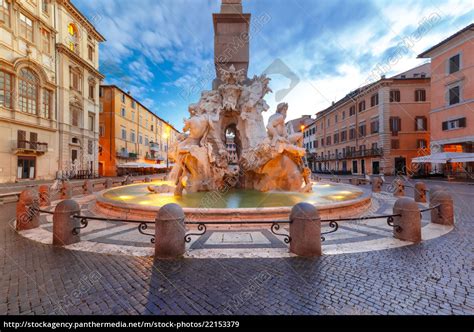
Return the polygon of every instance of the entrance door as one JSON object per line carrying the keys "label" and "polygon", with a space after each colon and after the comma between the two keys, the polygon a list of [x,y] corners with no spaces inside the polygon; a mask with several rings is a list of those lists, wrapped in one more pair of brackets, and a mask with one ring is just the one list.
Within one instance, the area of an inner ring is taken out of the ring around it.
{"label": "entrance door", "polygon": [[98,169],[99,175],[100,177],[104,176],[103,171],[103,163],[99,163],[98,165]]}
{"label": "entrance door", "polygon": [[35,178],[36,162],[36,158],[34,157],[18,157],[18,171],[17,175],[18,179],[33,179]]}
{"label": "entrance door", "polygon": [[342,161],[342,168],[343,172],[346,172],[347,170],[347,162],[346,161]]}
{"label": "entrance door", "polygon": [[399,158],[395,158],[395,170],[396,174],[399,174],[406,175],[406,158],[400,157]]}
{"label": "entrance door", "polygon": [[380,174],[380,165],[379,161],[375,161],[373,162],[372,163],[372,173],[375,174]]}
{"label": "entrance door", "polygon": [[365,160],[361,160],[361,173],[365,175],[366,171],[365,170]]}
{"label": "entrance door", "polygon": [[355,159],[352,163],[352,172],[353,174],[357,174],[358,172],[358,167],[357,162]]}

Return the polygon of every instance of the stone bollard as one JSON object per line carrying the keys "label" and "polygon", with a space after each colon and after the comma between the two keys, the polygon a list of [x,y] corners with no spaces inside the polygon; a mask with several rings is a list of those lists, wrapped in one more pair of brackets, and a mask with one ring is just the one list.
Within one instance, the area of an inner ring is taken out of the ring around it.
{"label": "stone bollard", "polygon": [[85,180],[83,186],[82,185],[83,190],[83,194],[85,195],[89,195],[94,193],[94,187],[93,183],[89,180]]}
{"label": "stone bollard", "polygon": [[80,212],[80,206],[76,201],[72,200],[64,200],[57,205],[54,212],[53,219],[53,245],[58,246],[63,246],[79,242],[80,240],[79,230],[77,230],[77,235],[73,234],[73,230],[81,226],[80,220],[77,218],[73,218],[74,215],[78,215]]}
{"label": "stone bollard", "polygon": [[402,180],[398,179],[394,180],[394,191],[393,195],[396,197],[401,197],[405,196],[405,186]]}
{"label": "stone bollard", "polygon": [[73,195],[73,188],[70,182],[68,181],[62,181],[62,184],[60,189],[61,199],[71,199]]}
{"label": "stone bollard", "polygon": [[433,223],[450,226],[454,226],[454,205],[453,200],[451,195],[445,191],[441,191],[437,190],[430,199],[430,208],[439,204],[439,208],[431,210],[431,222]]}
{"label": "stone bollard", "polygon": [[434,185],[436,186],[431,187],[429,191],[429,197],[430,203],[436,191],[444,190],[444,188],[438,185]]}
{"label": "stone bollard", "polygon": [[322,256],[321,239],[321,223],[318,210],[314,205],[302,202],[295,205],[292,209],[290,215],[290,222],[289,234],[291,239],[290,244],[290,252],[300,256],[309,257]]}
{"label": "stone bollard", "polygon": [[382,191],[383,181],[380,177],[374,177],[372,180],[372,190],[374,193],[378,193]]}
{"label": "stone bollard", "polygon": [[148,176],[144,178],[144,182],[147,183],[148,183],[152,182],[150,176],[149,178]]}
{"label": "stone bollard", "polygon": [[16,230],[19,231],[33,229],[39,227],[40,222],[39,219],[39,196],[37,191],[33,189],[28,189],[21,192],[17,205],[16,210]]}
{"label": "stone bollard", "polygon": [[358,185],[359,184],[359,180],[356,178],[350,178],[349,180],[350,184],[354,185]]}
{"label": "stone bollard", "polygon": [[398,239],[411,242],[417,243],[421,241],[421,214],[420,209],[417,203],[412,199],[407,197],[403,197],[398,199],[395,203],[393,210],[393,214],[402,214],[398,217],[394,217],[394,223],[393,236]]}
{"label": "stone bollard", "polygon": [[51,203],[50,191],[50,187],[47,185],[42,185],[40,186],[39,187],[39,206],[42,207],[48,207]]}
{"label": "stone bollard", "polygon": [[425,183],[421,182],[417,182],[415,185],[414,190],[414,197],[416,202],[425,203],[427,202],[426,195],[427,190],[426,187]]}
{"label": "stone bollard", "polygon": [[132,176],[126,176],[122,183],[122,185],[129,185],[133,183],[133,181],[131,177]]}
{"label": "stone bollard", "polygon": [[184,222],[185,216],[182,208],[178,204],[172,203],[162,206],[157,214],[155,222],[155,258],[168,259],[181,257],[185,252],[185,238],[186,232]]}
{"label": "stone bollard", "polygon": [[109,178],[105,180],[104,186],[107,190],[108,189],[113,187],[113,180]]}

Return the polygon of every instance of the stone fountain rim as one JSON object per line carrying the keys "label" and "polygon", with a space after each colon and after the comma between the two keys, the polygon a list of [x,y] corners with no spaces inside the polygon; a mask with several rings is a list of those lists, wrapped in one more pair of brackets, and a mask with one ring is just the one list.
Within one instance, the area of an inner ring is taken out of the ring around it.
{"label": "stone fountain rim", "polygon": [[[264,214],[275,213],[289,213],[293,206],[285,206],[283,207],[271,207],[235,208],[197,208],[183,207],[183,211],[187,214],[192,214],[196,213],[205,214],[228,214],[233,212],[237,212],[243,214],[260,213]],[[339,202],[320,204],[312,204],[321,211],[344,208],[352,206],[356,204],[360,205],[361,204],[370,202],[372,197],[372,191],[368,189],[347,184],[334,183],[330,182],[321,182],[337,186],[353,187],[362,192],[361,196],[357,197],[357,198]],[[110,205],[115,208],[126,210],[131,210],[147,212],[158,212],[161,206],[146,206],[134,203],[130,203],[120,202],[104,197],[104,193],[119,188],[115,187],[100,191],[95,193],[96,201],[101,205]],[[132,184],[128,186],[139,185],[137,184]]]}

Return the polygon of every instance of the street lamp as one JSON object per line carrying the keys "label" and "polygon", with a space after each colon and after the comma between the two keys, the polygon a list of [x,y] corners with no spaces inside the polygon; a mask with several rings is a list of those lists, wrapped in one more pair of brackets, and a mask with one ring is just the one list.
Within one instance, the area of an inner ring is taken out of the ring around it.
{"label": "street lamp", "polygon": [[165,131],[163,135],[167,142],[166,148],[167,160],[167,172],[169,169],[169,135],[170,137],[169,131],[169,127],[166,127]]}

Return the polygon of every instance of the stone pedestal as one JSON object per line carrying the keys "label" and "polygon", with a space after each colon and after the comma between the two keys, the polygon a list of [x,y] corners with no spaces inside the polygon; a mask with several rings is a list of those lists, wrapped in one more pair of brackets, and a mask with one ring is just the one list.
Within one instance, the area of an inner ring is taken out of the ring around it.
{"label": "stone pedestal", "polygon": [[434,185],[436,186],[431,187],[429,191],[429,198],[430,202],[431,202],[434,196],[435,192],[440,191],[442,191],[446,189],[438,185]]}
{"label": "stone pedestal", "polygon": [[372,180],[372,192],[377,193],[381,192],[382,190],[383,180],[379,177],[374,177]]}
{"label": "stone pedestal", "polygon": [[51,202],[50,191],[50,187],[47,185],[43,185],[39,186],[39,206],[42,207],[46,207],[50,206]]}
{"label": "stone pedestal", "polygon": [[427,202],[426,193],[427,191],[425,183],[421,182],[417,182],[415,185],[414,189],[414,193],[415,201],[418,202],[423,203]]}
{"label": "stone pedestal", "polygon": [[155,258],[162,259],[169,259],[181,257],[185,252],[185,236],[186,232],[184,222],[185,216],[183,210],[179,205],[172,203],[161,207],[157,214],[155,225]]}
{"label": "stone pedestal", "polygon": [[430,205],[431,207],[435,206],[439,204],[439,208],[431,210],[431,222],[433,223],[445,225],[450,226],[454,226],[454,203],[452,197],[448,192],[444,191],[436,191],[430,199]]}
{"label": "stone pedestal", "polygon": [[39,219],[39,196],[37,191],[33,189],[25,190],[20,194],[16,209],[16,230],[18,231],[27,230],[39,227],[40,222]]}
{"label": "stone pedestal", "polygon": [[394,217],[394,223],[393,236],[398,239],[411,242],[417,243],[421,241],[421,213],[417,203],[412,199],[407,197],[403,197],[398,199],[395,204],[393,208],[393,214],[401,214],[401,217]]}
{"label": "stone pedestal", "polygon": [[88,195],[93,194],[94,190],[94,186],[92,182],[89,180],[85,180],[83,186],[82,185],[84,195]]}
{"label": "stone pedestal", "polygon": [[133,184],[133,181],[131,176],[126,176],[123,182],[122,181],[122,185],[128,185]]}
{"label": "stone pedestal", "polygon": [[149,178],[148,176],[144,178],[144,182],[147,183],[148,183],[152,182],[150,176]]}
{"label": "stone pedestal", "polygon": [[349,180],[350,184],[355,185],[359,185],[359,180],[356,178],[350,178]]}
{"label": "stone pedestal", "polygon": [[73,230],[81,226],[79,218],[73,218],[74,215],[78,215],[80,212],[80,206],[76,201],[72,200],[64,200],[57,205],[54,212],[53,219],[53,245],[58,246],[63,246],[79,242],[80,241],[79,230],[77,235],[73,235]]}
{"label": "stone pedestal", "polygon": [[290,215],[290,230],[289,234],[291,239],[290,246],[290,252],[300,256],[309,257],[322,256],[321,239],[321,224],[318,210],[314,205],[307,203],[299,203],[292,208]]}

